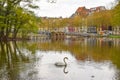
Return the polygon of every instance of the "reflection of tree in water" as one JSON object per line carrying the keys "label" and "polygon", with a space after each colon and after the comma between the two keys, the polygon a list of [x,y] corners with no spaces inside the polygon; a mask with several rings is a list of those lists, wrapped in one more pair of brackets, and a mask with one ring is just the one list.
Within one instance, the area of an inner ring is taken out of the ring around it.
{"label": "reflection of tree in water", "polygon": [[115,75],[114,75],[112,80],[120,80],[120,70],[116,70],[116,71]]}
{"label": "reflection of tree in water", "polygon": [[24,62],[29,62],[29,61],[28,57],[24,56],[21,52],[16,43],[17,42],[0,42],[0,79],[5,80],[3,79],[7,80],[6,79],[12,80],[16,80],[18,76],[17,74],[17,72],[18,74],[20,69],[16,69],[20,67],[15,67],[20,65],[19,64],[19,63]]}
{"label": "reflection of tree in water", "polygon": [[[87,59],[92,59],[97,62],[99,62],[107,60],[113,61],[111,62],[118,67],[118,70],[120,70],[120,57],[119,59],[120,54],[120,50],[118,46],[113,46],[113,41],[104,41],[104,40],[100,42],[96,41],[94,38],[92,42],[91,40],[93,39],[90,40],[88,40],[88,42],[87,46],[85,45],[83,45],[83,41],[79,41],[79,45],[78,42],[75,42],[71,45],[66,45],[61,41],[49,43],[50,42],[40,43],[35,43],[30,42],[22,44],[21,43],[19,44],[19,42],[16,44],[16,42],[0,42],[0,80],[3,80],[8,78],[10,80],[23,80],[27,78],[29,80],[32,74],[33,74],[37,73],[34,71],[32,71],[36,69],[31,68],[29,65],[25,66],[24,63],[29,63],[31,60],[31,58],[28,57],[30,56],[25,56],[25,53],[28,53],[22,50],[25,50],[30,51],[32,54],[35,53],[36,50],[40,50],[47,51],[51,50],[58,51],[69,51],[75,56],[77,60],[81,60],[83,61]],[[120,77],[120,72],[116,72],[116,74],[117,80],[120,80],[119,75]],[[24,79],[21,79],[21,75],[19,74],[25,74],[23,78]],[[63,71],[66,73],[67,73],[67,69],[66,71],[64,67]],[[18,44],[20,45],[18,47]],[[20,66],[23,65],[23,67]],[[33,60],[33,57],[32,59]],[[26,68],[23,68],[24,67]]]}
{"label": "reflection of tree in water", "polygon": [[108,46],[111,47],[113,46],[113,41],[108,41]]}

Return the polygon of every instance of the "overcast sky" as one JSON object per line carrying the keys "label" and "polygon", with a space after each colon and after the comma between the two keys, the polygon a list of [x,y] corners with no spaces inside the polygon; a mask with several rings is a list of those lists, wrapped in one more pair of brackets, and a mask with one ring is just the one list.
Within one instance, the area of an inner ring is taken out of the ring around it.
{"label": "overcast sky", "polygon": [[60,17],[60,16],[64,17],[68,17],[72,15],[76,10],[78,7],[86,6],[84,7],[89,8],[99,6],[104,6],[108,8],[109,7],[110,7],[115,0],[57,0],[57,2],[55,3],[48,3],[48,1],[46,0],[40,0],[40,1],[36,3],[36,4],[40,6],[40,9],[38,9],[35,11],[36,15],[43,17]]}

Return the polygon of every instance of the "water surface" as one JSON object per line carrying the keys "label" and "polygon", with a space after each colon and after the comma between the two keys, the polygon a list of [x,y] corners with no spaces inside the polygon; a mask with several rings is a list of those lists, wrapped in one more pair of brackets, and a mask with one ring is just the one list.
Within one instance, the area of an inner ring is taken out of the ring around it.
{"label": "water surface", "polygon": [[[9,42],[5,43],[1,42],[0,45],[0,80],[119,80],[120,78],[120,62],[119,64],[120,58],[120,41],[119,39],[105,38],[70,38],[72,39],[59,40],[55,40],[45,39],[36,41],[20,42]],[[56,61],[57,62],[63,62],[63,57],[68,57],[68,60],[66,60],[67,64],[67,66],[59,67],[55,66]]]}

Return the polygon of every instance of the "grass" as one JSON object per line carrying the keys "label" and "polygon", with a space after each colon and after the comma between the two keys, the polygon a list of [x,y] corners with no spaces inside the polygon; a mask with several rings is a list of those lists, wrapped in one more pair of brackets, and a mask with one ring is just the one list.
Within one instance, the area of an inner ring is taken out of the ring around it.
{"label": "grass", "polygon": [[114,38],[120,38],[120,35],[110,35],[107,37]]}

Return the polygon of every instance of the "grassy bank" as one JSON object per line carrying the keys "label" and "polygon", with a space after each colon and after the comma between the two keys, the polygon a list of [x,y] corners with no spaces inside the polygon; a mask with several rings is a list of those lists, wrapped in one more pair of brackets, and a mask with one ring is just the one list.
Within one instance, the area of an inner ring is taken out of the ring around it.
{"label": "grassy bank", "polygon": [[107,37],[114,38],[120,38],[120,35],[110,35]]}

